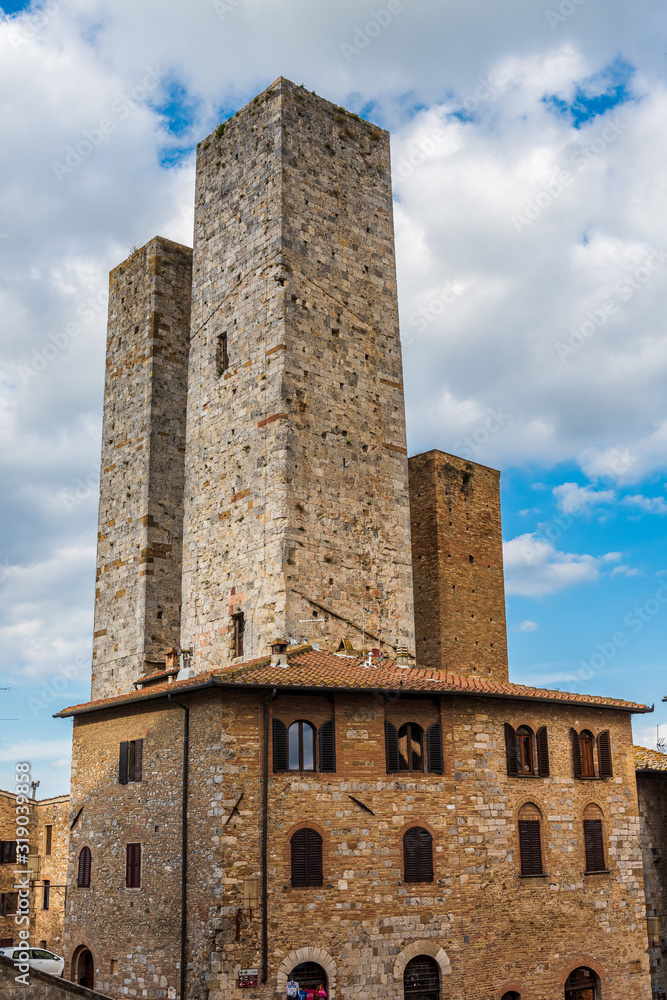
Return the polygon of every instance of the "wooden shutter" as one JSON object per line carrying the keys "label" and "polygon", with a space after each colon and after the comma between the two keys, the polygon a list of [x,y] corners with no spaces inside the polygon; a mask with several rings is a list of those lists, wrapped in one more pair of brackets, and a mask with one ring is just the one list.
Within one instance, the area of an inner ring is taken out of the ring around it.
{"label": "wooden shutter", "polygon": [[119,767],[119,784],[128,784],[128,754],[129,746],[127,741],[120,742]]}
{"label": "wooden shutter", "polygon": [[128,843],[126,846],[126,887],[131,888],[139,888],[141,881],[141,843]]}
{"label": "wooden shutter", "polygon": [[522,875],[537,875],[543,873],[542,864],[540,836],[540,820],[519,820],[519,844]]}
{"label": "wooden shutter", "polygon": [[507,763],[507,774],[511,776],[518,776],[518,770],[516,734],[515,729],[506,722],[504,726],[505,732],[506,755]]}
{"label": "wooden shutter", "polygon": [[545,725],[537,729],[536,738],[538,765],[538,774],[545,777],[549,777],[549,760],[547,730]]}
{"label": "wooden shutter", "polygon": [[440,722],[436,722],[428,728],[426,737],[428,760],[428,772],[442,774],[444,771],[443,748],[442,741],[442,726]]}
{"label": "wooden shutter", "polygon": [[91,852],[89,847],[85,846],[80,851],[78,862],[78,872],[77,885],[80,887],[89,887],[91,876]]}
{"label": "wooden shutter", "polygon": [[335,772],[336,768],[335,753],[335,721],[332,719],[326,722],[320,727],[319,734],[319,768],[321,772]]}
{"label": "wooden shutter", "polygon": [[143,746],[143,739],[139,739],[135,741],[134,772],[134,781],[141,781],[142,779]]}
{"label": "wooden shutter", "polygon": [[599,773],[599,777],[609,777],[613,776],[610,738],[610,732],[607,730],[600,733],[598,737],[598,751]]}
{"label": "wooden shutter", "polygon": [[288,770],[288,755],[287,726],[279,719],[273,718],[273,768],[274,772],[282,772]]}
{"label": "wooden shutter", "polygon": [[578,778],[582,777],[583,773],[580,742],[579,735],[573,727],[571,731],[572,751],[574,776]]}
{"label": "wooden shutter", "polygon": [[403,838],[404,852],[404,882],[433,882],[433,860],[432,837],[428,830],[419,827],[415,827],[408,830]]}
{"label": "wooden shutter", "polygon": [[322,840],[319,834],[314,830],[305,828],[296,832],[291,839],[291,884],[295,887],[321,886],[323,882],[322,857]]}
{"label": "wooden shutter", "polygon": [[394,773],[399,771],[398,734],[396,727],[392,723],[387,721],[385,725],[386,769],[388,773]]}
{"label": "wooden shutter", "polygon": [[601,871],[605,870],[605,864],[604,849],[602,827],[602,821],[598,819],[596,820],[584,820],[584,834],[586,865],[586,871],[590,872]]}

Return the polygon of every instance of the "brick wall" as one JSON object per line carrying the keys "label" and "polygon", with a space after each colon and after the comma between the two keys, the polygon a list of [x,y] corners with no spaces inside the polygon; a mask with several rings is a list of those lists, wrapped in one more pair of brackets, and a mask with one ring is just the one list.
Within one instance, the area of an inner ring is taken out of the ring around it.
{"label": "brick wall", "polygon": [[434,450],[410,458],[410,496],[417,663],[465,675],[471,674],[506,682],[508,675],[499,482],[498,471]]}
{"label": "brick wall", "polygon": [[[374,647],[384,641],[414,648],[406,446],[395,274],[388,134],[282,79],[199,146],[197,168],[193,300],[186,485],[183,647],[195,646],[194,670],[217,667],[232,658],[231,614],[246,614],[244,658],[263,655],[276,633],[336,645],[344,637],[361,646],[363,616]],[[221,372],[220,336],[226,335],[229,368]]]}
{"label": "brick wall", "polygon": [[[563,997],[564,978],[578,965],[588,965],[601,975],[603,1000],[648,1000],[650,989],[646,949],[642,868],[629,715],[620,712],[478,698],[385,698],[381,695],[341,693],[317,696],[278,693],[270,712],[287,723],[300,718],[318,725],[335,715],[337,773],[270,773],[268,793],[268,983],[245,995],[266,1000],[282,993],[286,974],[307,954],[328,970],[334,996],[403,998],[402,970],[413,954],[433,955],[441,965],[444,998],[500,997],[507,989],[518,989],[525,1000]],[[78,718],[75,728],[74,808],[85,807],[72,839],[70,878],[74,883],[74,860],[83,842],[93,845],[95,891],[70,889],[70,949],[85,943],[95,955],[97,987],[117,996],[170,997],[177,987],[181,712],[155,702],[120,713],[109,710]],[[261,912],[243,910],[243,881],[261,876],[262,742],[264,704],[270,692],[227,690],[191,694],[188,933],[188,996],[222,1000],[236,995],[239,968],[261,968]],[[384,719],[428,726],[439,717],[444,730],[445,774],[386,774]],[[507,776],[503,724],[548,727],[551,773],[549,778],[512,778]],[[614,777],[586,780],[573,778],[569,726],[611,731]],[[290,836],[304,824],[319,831],[324,841],[324,884],[320,889],[290,887]],[[412,825],[425,826],[433,835],[435,880],[428,884],[404,883],[401,836]],[[523,804],[532,802],[542,815],[543,877],[521,878],[518,854],[517,815]],[[583,814],[592,802],[603,812],[607,873],[584,875]],[[117,743],[141,732],[145,739],[145,781],[133,787],[115,785]],[[125,841],[144,842],[142,888],[132,896],[123,887]],[[117,978],[106,975],[111,957],[120,960]],[[97,764],[82,769],[95,747]]]}
{"label": "brick wall", "polygon": [[153,673],[164,660],[166,649],[179,643],[185,423],[191,282],[191,250],[167,240],[156,237],[111,272],[99,514],[92,685],[93,697],[104,697],[132,690],[133,682],[144,673]]}

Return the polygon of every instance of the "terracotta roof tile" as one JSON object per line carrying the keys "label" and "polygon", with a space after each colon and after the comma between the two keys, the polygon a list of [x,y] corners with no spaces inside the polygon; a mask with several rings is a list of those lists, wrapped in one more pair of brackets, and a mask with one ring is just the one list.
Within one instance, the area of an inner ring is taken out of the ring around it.
{"label": "terracotta roof tile", "polygon": [[472,676],[465,676],[418,667],[406,668],[387,661],[381,664],[376,660],[370,665],[360,657],[315,650],[309,644],[290,648],[286,665],[272,664],[269,656],[199,674],[189,679],[154,685],[132,693],[73,706],[58,713],[56,717],[64,717],[128,703],[134,703],[214,685],[269,688],[371,690],[465,694],[476,694],[495,697],[609,708],[638,713],[651,712],[652,708],[633,702],[538,688],[508,682],[502,683]]}
{"label": "terracotta roof tile", "polygon": [[652,770],[667,771],[667,754],[660,753],[660,751],[638,746],[634,746],[635,764],[636,770]]}

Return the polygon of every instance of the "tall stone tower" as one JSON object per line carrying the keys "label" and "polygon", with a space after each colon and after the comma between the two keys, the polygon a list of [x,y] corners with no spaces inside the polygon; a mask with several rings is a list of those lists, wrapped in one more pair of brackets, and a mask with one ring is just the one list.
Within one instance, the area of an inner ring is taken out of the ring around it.
{"label": "tall stone tower", "polygon": [[409,459],[412,533],[417,664],[455,673],[508,682],[508,668],[499,487],[500,474],[495,470],[434,450]]}
{"label": "tall stone tower", "polygon": [[367,644],[414,649],[408,476],[395,269],[388,133],[281,78],[199,146],[197,164],[185,489],[182,646],[193,648],[192,667],[198,671],[265,654],[275,636],[335,644],[346,638],[360,648],[364,628]]}
{"label": "tall stone tower", "polygon": [[185,427],[191,283],[191,249],[157,237],[111,272],[104,409],[93,652],[92,699],[103,698],[133,690],[134,680],[163,666],[167,647],[179,644]]}

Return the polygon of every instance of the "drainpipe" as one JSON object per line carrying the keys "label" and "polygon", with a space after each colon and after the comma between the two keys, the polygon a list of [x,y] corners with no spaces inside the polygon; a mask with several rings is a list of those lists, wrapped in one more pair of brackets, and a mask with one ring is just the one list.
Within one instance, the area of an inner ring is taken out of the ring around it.
{"label": "drainpipe", "polygon": [[268,976],[268,796],[269,762],[268,752],[269,736],[269,720],[270,706],[277,693],[275,687],[265,702],[264,711],[263,771],[262,804],[261,868],[262,896],[262,917],[261,940],[262,955],[261,972],[261,982],[266,984]]}
{"label": "drainpipe", "polygon": [[188,837],[188,770],[189,748],[189,707],[174,699],[171,694],[167,694],[168,700],[184,710],[182,782],[182,826],[181,849],[181,915],[180,938],[180,1000],[185,1000],[186,974],[187,911],[187,859]]}

